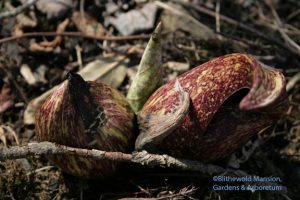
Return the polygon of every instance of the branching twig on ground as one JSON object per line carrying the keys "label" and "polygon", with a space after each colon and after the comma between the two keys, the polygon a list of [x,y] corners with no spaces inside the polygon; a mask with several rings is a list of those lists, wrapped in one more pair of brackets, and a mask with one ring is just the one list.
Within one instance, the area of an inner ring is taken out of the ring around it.
{"label": "branching twig on ground", "polygon": [[110,160],[122,162],[130,162],[139,163],[151,167],[157,166],[164,167],[175,168],[183,170],[189,170],[196,171],[211,175],[216,174],[224,173],[226,170],[221,167],[208,164],[204,164],[196,161],[192,161],[183,159],[177,159],[167,155],[162,155],[150,154],[145,151],[139,152],[133,152],[132,154],[128,154],[120,152],[108,152],[99,150],[91,149],[93,150],[75,148],[62,145],[56,144],[49,142],[42,142],[38,143],[29,143],[28,145],[19,147],[20,146],[15,146],[8,148],[4,148],[0,149],[0,162],[9,159],[15,159],[22,158],[30,156],[53,155],[75,155],[84,157],[89,158],[93,158],[99,160]]}
{"label": "branching twig on ground", "polygon": [[[240,170],[236,170],[226,169],[215,165],[203,163],[198,161],[194,161],[185,159],[178,159],[167,155],[163,155],[151,154],[145,151],[137,152],[133,152],[132,154],[128,154],[120,152],[108,152],[99,150],[91,149],[93,150],[75,148],[62,145],[56,144],[49,142],[41,142],[39,143],[30,143],[25,146],[15,146],[8,148],[4,148],[0,149],[0,161],[4,161],[10,159],[15,159],[24,158],[30,156],[53,155],[73,155],[100,160],[109,160],[123,162],[127,162],[138,163],[149,167],[153,167],[157,166],[165,168],[172,168],[182,170],[187,170],[199,172],[210,176],[223,174],[224,175],[236,177],[241,176],[251,176],[246,173]],[[279,192],[286,193],[286,188],[277,184],[273,182],[257,182],[256,185],[266,185],[279,186],[283,188]]]}

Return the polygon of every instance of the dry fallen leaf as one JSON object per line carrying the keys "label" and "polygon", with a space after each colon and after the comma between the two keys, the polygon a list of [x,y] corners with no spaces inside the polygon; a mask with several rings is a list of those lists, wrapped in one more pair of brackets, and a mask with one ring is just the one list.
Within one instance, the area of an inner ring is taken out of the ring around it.
{"label": "dry fallen leaf", "polygon": [[75,25],[76,25],[77,29],[84,33],[88,35],[97,36],[101,36],[105,35],[105,30],[103,26],[95,19],[88,15],[85,12],[83,17],[80,12],[74,12],[71,18]]}
{"label": "dry fallen leaf", "polygon": [[34,85],[38,82],[37,81],[32,71],[28,65],[27,64],[23,64],[20,69],[20,72],[23,77],[28,84],[30,85]]}
{"label": "dry fallen leaf", "polygon": [[190,67],[189,63],[185,63],[172,61],[170,61],[165,64],[168,68],[169,68],[175,71],[183,72],[188,70]]}
{"label": "dry fallen leaf", "polygon": [[[49,42],[50,41],[44,41],[39,44],[46,47],[55,47],[59,45],[62,39],[62,36],[56,36],[55,39]],[[64,21],[59,24],[57,28],[56,33],[60,33],[64,32],[69,23],[69,19],[67,17]]]}
{"label": "dry fallen leaf", "polygon": [[[97,80],[97,82],[100,82],[108,84],[116,88],[120,86],[126,76],[127,72],[127,69],[125,64],[124,66],[124,62],[120,63],[118,66],[114,67],[115,62],[112,61],[114,60],[109,59],[107,60],[96,60],[87,64],[86,67],[81,70],[79,74],[81,74],[84,76],[85,80]],[[111,64],[109,63],[112,62]]]}
{"label": "dry fallen leaf", "polygon": [[37,9],[41,11],[42,12],[47,14],[47,18],[50,19],[63,16],[69,9],[76,5],[76,1],[72,0],[50,0],[52,1],[44,0],[39,0],[36,4]]}
{"label": "dry fallen leaf", "polygon": [[161,19],[161,20],[164,25],[165,30],[169,32],[173,32],[180,29],[189,33],[193,36],[198,38],[199,39],[207,40],[212,39],[217,39],[217,37],[213,30],[190,15],[188,11],[181,6],[182,5],[171,3],[164,3],[156,0],[156,4],[160,7],[164,9]]}
{"label": "dry fallen leaf", "polygon": [[22,13],[20,14],[16,17],[17,21],[17,26],[22,29],[27,28],[33,28],[37,26],[37,20],[36,16],[34,12],[30,12],[26,15]]}
{"label": "dry fallen leaf", "polygon": [[49,69],[46,67],[47,66],[43,64],[41,65],[34,71],[34,75],[38,82],[45,83],[49,82],[46,79],[46,71]]}
{"label": "dry fallen leaf", "polygon": [[153,28],[154,26],[156,15],[158,9],[156,5],[153,3],[146,3],[143,8],[139,10],[132,10],[126,13],[119,14],[117,17],[112,17],[108,18],[108,22],[115,26],[119,32],[123,35],[129,35],[137,31],[147,30]]}
{"label": "dry fallen leaf", "polygon": [[[57,36],[51,41],[43,41],[39,43],[36,43],[34,39],[32,40],[31,41],[30,46],[30,50],[34,52],[52,52],[56,46],[57,47],[60,44],[62,40],[62,36]],[[59,33],[64,32],[69,23],[69,19],[68,18],[66,19],[58,25],[56,32]]]}
{"label": "dry fallen leaf", "polygon": [[[29,28],[33,28],[37,26],[37,19],[35,14],[36,13],[32,11],[34,10],[30,10],[29,12],[21,13],[16,16],[16,24],[14,28],[18,30],[20,29]],[[13,11],[17,8],[16,7],[12,5],[12,2],[6,1],[4,5],[5,6],[5,10],[12,11]],[[22,3],[24,3],[23,1]]]}

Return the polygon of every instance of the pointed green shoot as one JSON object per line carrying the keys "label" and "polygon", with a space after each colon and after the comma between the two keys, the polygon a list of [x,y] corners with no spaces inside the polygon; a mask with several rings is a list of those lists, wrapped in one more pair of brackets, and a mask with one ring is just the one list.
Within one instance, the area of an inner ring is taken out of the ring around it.
{"label": "pointed green shoot", "polygon": [[161,32],[162,26],[161,21],[157,26],[150,39],[145,50],[138,68],[138,71],[130,87],[127,95],[127,99],[131,106],[134,111],[137,112],[141,109],[148,98],[162,83],[161,58]]}

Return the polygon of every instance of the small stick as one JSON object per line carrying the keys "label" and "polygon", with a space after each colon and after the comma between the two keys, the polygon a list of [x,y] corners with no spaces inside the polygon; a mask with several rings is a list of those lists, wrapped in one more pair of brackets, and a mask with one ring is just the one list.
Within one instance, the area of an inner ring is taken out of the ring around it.
{"label": "small stick", "polygon": [[[215,10],[216,15],[215,13],[216,27],[216,32],[219,34],[220,34],[220,0],[217,0]],[[219,36],[218,34],[218,39],[220,40],[222,39],[220,35]]]}
{"label": "small stick", "polygon": [[[145,151],[138,152],[134,152],[130,154],[119,152],[108,152],[94,149],[90,150],[70,147],[49,142],[42,142],[38,143],[30,143],[24,146],[14,146],[7,148],[0,148],[0,161],[4,161],[10,159],[14,159],[25,158],[29,156],[54,155],[74,155],[87,158],[92,158],[98,160],[108,160],[121,162],[125,162],[138,163],[149,167],[153,167],[157,166],[165,168],[172,168],[180,170],[185,170],[196,171],[204,174],[213,175],[223,175],[228,174],[228,176],[238,177],[241,176],[251,176],[246,173],[240,170],[232,170],[223,168],[215,165],[203,163],[198,161],[194,161],[185,159],[178,159],[167,155],[163,155],[151,154]],[[257,182],[256,185],[267,185],[280,186],[282,190],[276,192],[286,193],[286,188],[274,182]]]}
{"label": "small stick", "polygon": [[83,24],[85,24],[86,23],[85,14],[84,8],[85,0],[80,0],[80,13],[81,17],[83,20]]}
{"label": "small stick", "polygon": [[300,72],[299,72],[296,74],[287,82],[286,87],[287,91],[289,92],[296,84],[296,83],[300,81]]}
{"label": "small stick", "polygon": [[60,32],[62,33],[54,32],[28,32],[30,33],[25,33],[21,35],[8,37],[1,39],[0,40],[0,44],[16,40],[23,38],[29,37],[46,36],[59,36],[76,37],[80,37],[84,38],[97,40],[101,41],[105,40],[114,41],[121,41],[136,40],[140,40],[149,39],[151,35],[140,35],[120,36],[94,36],[85,34],[81,32]]}

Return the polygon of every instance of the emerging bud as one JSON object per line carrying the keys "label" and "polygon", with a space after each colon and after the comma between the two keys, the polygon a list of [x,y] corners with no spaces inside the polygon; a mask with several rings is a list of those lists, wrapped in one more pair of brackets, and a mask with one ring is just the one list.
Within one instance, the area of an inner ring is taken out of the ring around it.
{"label": "emerging bud", "polygon": [[[39,111],[36,117],[36,133],[39,141],[48,141],[68,146],[80,148],[93,149],[97,149],[107,151],[119,151],[126,152],[132,139],[134,126],[134,114],[124,96],[116,90],[105,84],[93,82],[85,82],[79,74],[69,73],[68,80],[61,84],[45,102]],[[104,160],[102,161],[72,156],[50,156],[49,159],[53,161],[60,168],[67,173],[78,176],[87,178],[106,177],[112,175],[116,168],[116,163]]]}
{"label": "emerging bud", "polygon": [[143,106],[149,97],[157,88],[161,86],[162,82],[162,75],[161,68],[162,64],[161,59],[161,33],[162,25],[163,24],[159,23],[153,33],[150,39],[144,52],[138,68],[138,71],[129,89],[127,96],[128,101],[135,112],[138,112]]}

